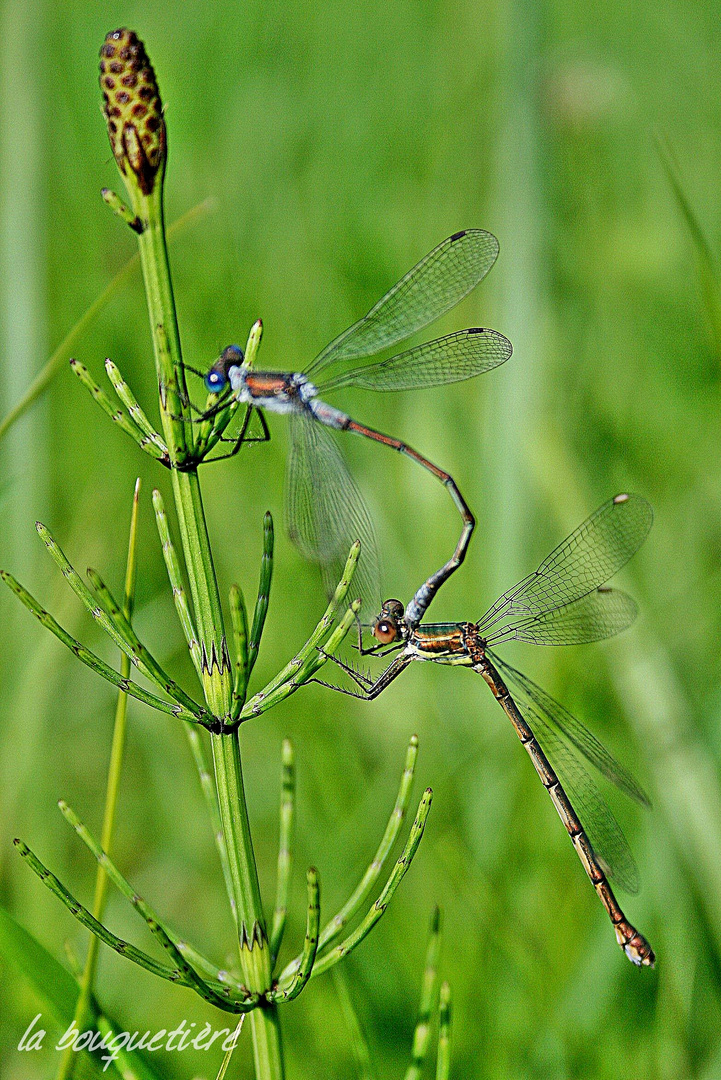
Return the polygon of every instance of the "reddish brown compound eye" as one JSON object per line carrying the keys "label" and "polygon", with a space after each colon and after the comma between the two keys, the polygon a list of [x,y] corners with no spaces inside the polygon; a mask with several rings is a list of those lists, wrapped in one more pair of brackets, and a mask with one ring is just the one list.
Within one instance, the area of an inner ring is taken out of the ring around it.
{"label": "reddish brown compound eye", "polygon": [[397,634],[397,630],[394,624],[387,620],[379,620],[375,625],[373,629],[373,635],[381,644],[389,644],[396,640]]}

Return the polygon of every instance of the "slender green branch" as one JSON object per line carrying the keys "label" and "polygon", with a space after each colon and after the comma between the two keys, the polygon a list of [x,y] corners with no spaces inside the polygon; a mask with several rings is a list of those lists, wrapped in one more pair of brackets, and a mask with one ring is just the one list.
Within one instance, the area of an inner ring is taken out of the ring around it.
{"label": "slender green branch", "polygon": [[[211,392],[206,399],[204,412],[213,412],[212,416],[199,424],[194,453],[196,460],[205,459],[218,442],[222,434],[228,427],[240,405],[230,388],[226,388],[225,407],[220,408],[223,397]],[[250,330],[245,352],[245,364],[250,367],[254,361],[262,336],[262,323],[258,319]],[[240,426],[238,438],[238,447],[242,444],[254,410],[252,406],[246,406],[245,414]]]}
{"label": "slender green branch", "polygon": [[118,673],[64,630],[56,621],[10,573],[0,569],[0,577],[44,627],[48,629],[83,663],[123,692],[160,711],[192,723],[202,723],[206,726],[217,723],[216,719],[204,709],[199,709],[198,713],[192,714],[178,704],[165,701]]}
{"label": "slender green branch", "polygon": [[287,665],[257,694],[247,703],[241,714],[244,718],[250,715],[256,715],[265,709],[256,709],[273,691],[290,680],[304,665],[311,655],[315,655],[324,637],[332,627],[336,614],[348,593],[360,552],[360,544],[357,540],[351,549],[340,581],[321,619],[305,644]]}
{"label": "slender green branch", "polygon": [[271,1000],[278,1002],[292,1000],[300,994],[311,976],[317,952],[320,917],[320,894],[317,869],[309,868],[307,876],[308,903],[306,933],[303,950],[299,959],[298,968],[288,985],[284,990],[271,993]]}
{"label": "slender green branch", "polygon": [[[240,718],[244,720],[262,713],[273,707],[290,696],[301,686],[308,682],[327,661],[327,656],[335,652],[354,624],[362,602],[356,599],[326,641],[321,643],[314,649],[309,650],[308,645],[316,636],[315,632],[311,639],[281,673],[285,677],[276,676],[266,687],[251,698],[241,711]],[[326,625],[323,632],[328,632]]]}
{"label": "slender green branch", "polygon": [[119,938],[104,927],[65,887],[21,840],[15,838],[14,843],[20,854],[47,888],[64,903],[76,919],[112,949],[153,974],[172,982],[187,985],[183,971],[177,967],[171,968],[155,960],[129,943]]}
{"label": "slender green branch", "polygon": [[[237,1002],[231,999],[229,987],[225,987],[219,992],[202,979],[184,956],[170,932],[149,905],[129,884],[74,812],[67,804],[61,801],[59,805],[62,813],[94,855],[111,880],[143,918],[151,931],[171,957],[183,975],[185,984],[195,990],[202,998],[226,1010],[235,1011],[236,1006],[241,1006],[240,1011],[246,1011],[246,1007],[252,1007],[257,1000],[246,994],[247,1001]],[[204,965],[211,968],[210,962],[204,960]]]}
{"label": "slender green branch", "polygon": [[355,622],[360,608],[360,600],[356,599],[325,642],[303,661],[300,667],[295,667],[295,673],[269,692],[265,688],[251,698],[241,712],[241,719],[244,720],[251,716],[258,716],[283,701],[311,680],[317,671],[327,662],[328,656],[337,650]]}
{"label": "slender green branch", "polygon": [[106,187],[101,190],[101,196],[103,200],[115,214],[137,233],[142,232],[142,223],[138,217],[122,202],[116,193]]}
{"label": "slender green branch", "polygon": [[149,441],[161,451],[164,457],[168,457],[168,450],[160,435],[154,429],[138,402],[130,387],[115,364],[108,357],[105,362],[105,366],[108,377],[114,388],[120,400],[125,406],[131,419]]}
{"label": "slender green branch", "polygon": [[414,1033],[411,1056],[411,1062],[406,1072],[404,1080],[421,1080],[424,1066],[430,1045],[431,1023],[438,979],[438,966],[441,936],[440,927],[440,910],[436,906],[432,917],[418,1015]]}
{"label": "slender green branch", "polygon": [[44,525],[38,522],[36,526],[38,533],[72,589],[95,620],[140,671],[188,711],[193,714],[202,709],[162,668],[138,638],[119,606],[97,572],[91,569],[88,573],[99,597],[106,607],[99,606],[95,598]]}
{"label": "slender green branch", "polygon": [[[226,407],[216,412],[210,417],[198,423],[194,451],[194,457],[199,462],[207,457],[217,444],[228,427],[240,406],[236,397],[232,394],[228,399]],[[218,407],[217,394],[207,394],[203,412],[210,412]],[[250,420],[249,413],[252,407],[246,405],[246,413],[238,431],[244,435]]]}
{"label": "slender green branch", "polygon": [[248,648],[247,678],[249,679],[257,659],[260,641],[264,627],[268,608],[273,568],[274,542],[274,529],[273,520],[270,512],[266,512],[264,519],[263,549],[258,590]]}
{"label": "slender green branch", "polygon": [[337,914],[326,925],[321,932],[319,948],[324,949],[338,938],[347,924],[356,915],[367,898],[382,870],[400,831],[409,804],[418,752],[418,737],[413,735],[409,743],[396,800],[377,851],[355,890]]}
{"label": "slender green branch", "polygon": [[172,590],[177,613],[197,675],[202,679],[202,657],[196,629],[193,621],[183,583],[180,565],[171,537],[163,500],[160,492],[156,488],[151,495],[165,564]]}
{"label": "slender green branch", "polygon": [[287,916],[288,900],[293,861],[295,810],[295,767],[293,746],[289,739],[284,739],[282,749],[282,765],[279,842],[277,872],[276,898],[270,938],[271,968],[274,968],[283,938]]}
{"label": "slender green branch", "polygon": [[113,403],[98,384],[94,381],[86,366],[74,359],[69,362],[72,370],[110,419],[136,442],[140,448],[164,464],[169,464],[169,455],[164,443],[149,439],[132,419]]}
{"label": "slender green branch", "polygon": [[111,626],[124,640],[132,656],[138,657],[138,669],[162,689],[190,711],[200,707],[164,670],[141,641],[124,615],[109,589],[99,574],[92,568],[88,568],[87,574]]}
{"label": "slender green branch", "polygon": [[[430,808],[432,797],[431,789],[427,789],[424,793],[402,854],[397,861],[380,895],[355,931],[350,934],[344,941],[315,962],[312,972],[312,977],[323,973],[348,954],[361,943],[382,916],[400,883],[410,867],[421,840]],[[281,989],[286,985],[288,980],[295,975],[300,963],[300,957],[296,957],[282,972],[278,982]]]}
{"label": "slender green branch", "polygon": [[229,601],[234,643],[235,669],[232,698],[231,719],[237,720],[245,700],[249,673],[248,662],[248,637],[247,614],[244,598],[240,587],[235,584],[230,588]]}
{"label": "slender green branch", "polygon": [[[58,804],[62,814],[89,849],[97,861],[104,878],[109,879],[129,902],[137,907],[138,896],[136,892],[123,876],[107,853],[64,800],[60,800]],[[188,962],[198,967],[209,980],[227,984],[238,991],[244,998],[248,996],[242,985],[220,969],[188,943],[181,939],[151,908],[146,902],[144,902],[144,918],[150,918],[161,928],[168,938]]]}

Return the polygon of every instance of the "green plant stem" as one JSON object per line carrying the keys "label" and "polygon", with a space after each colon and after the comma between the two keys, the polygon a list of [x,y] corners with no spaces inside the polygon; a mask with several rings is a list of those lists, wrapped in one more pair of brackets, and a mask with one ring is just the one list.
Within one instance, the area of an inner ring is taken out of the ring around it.
{"label": "green plant stem", "polygon": [[139,248],[160,390],[161,418],[165,439],[174,463],[185,458],[186,438],[184,419],[187,396],[176,310],[172,287],[164,223],[163,190],[162,178],[158,178],[151,195],[143,195],[136,186],[129,186],[134,209],[144,226],[139,238]]}
{"label": "green plant stem", "polygon": [[297,970],[290,983],[284,990],[272,992],[274,1001],[291,1001],[302,992],[311,975],[318,947],[320,916],[320,890],[317,870],[311,866],[307,873],[308,904],[306,933],[303,950]]}
{"label": "green plant stem", "polygon": [[[270,950],[266,931],[243,784],[238,730],[230,734],[211,736],[220,811],[229,859],[230,875],[233,887],[232,903],[239,928],[241,969],[248,990],[262,992],[269,988],[271,980]],[[284,1075],[277,1006],[269,1005],[252,1012],[250,1016],[257,1078],[279,1078]]]}
{"label": "green plant stem", "polygon": [[[226,850],[239,938],[240,962],[244,982],[251,991],[263,993],[271,987],[270,957],[244,789],[238,731],[211,736],[219,809]],[[138,238],[160,389],[163,435],[174,463],[186,460],[185,404],[187,396],[177,321],[163,222],[163,187],[160,175],[150,195],[144,195],[132,181],[127,184],[133,207],[144,227]],[[220,718],[231,714],[233,682],[222,613],[197,471],[171,469],[176,511],[202,654],[203,687],[208,707]],[[258,1008],[250,1015],[257,1080],[282,1080],[284,1073],[279,1020],[276,1005]]]}

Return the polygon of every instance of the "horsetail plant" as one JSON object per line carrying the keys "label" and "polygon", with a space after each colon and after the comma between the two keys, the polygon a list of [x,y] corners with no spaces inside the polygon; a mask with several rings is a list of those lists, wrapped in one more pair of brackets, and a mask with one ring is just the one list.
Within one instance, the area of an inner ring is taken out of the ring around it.
{"label": "horsetail plant", "polygon": [[[96,939],[154,975],[187,988],[218,1009],[249,1016],[257,1079],[282,1080],[284,1070],[278,1006],[296,999],[313,977],[333,967],[362,942],[383,914],[416,854],[431,805],[431,790],[423,794],[404,847],[373,903],[367,904],[399,835],[409,804],[418,746],[413,736],[407,753],[397,798],[379,847],[356,889],[332,919],[322,924],[318,872],[307,870],[306,938],[297,956],[280,971],[275,971],[286,924],[295,819],[295,771],[292,744],[283,743],[279,849],[275,905],[269,931],[261,894],[244,791],[239,726],[275,706],[312,679],[356,622],[360,601],[347,602],[361,546],[355,542],[329,605],[309,639],[267,685],[249,696],[249,686],[261,642],[269,602],[274,554],[273,521],[265,514],[259,588],[250,620],[240,586],[232,586],[229,600],[234,654],[231,658],[197,470],[219,444],[239,407],[236,400],[195,424],[186,385],[165,234],[162,190],[167,160],[166,127],[155,75],[140,39],[127,29],[108,34],[101,50],[101,83],[111,147],[128,193],[129,207],[111,190],[102,192],[106,203],[137,236],[149,313],[159,391],[160,430],[155,429],[116,364],[106,360],[106,371],[120,405],[116,405],[79,361],[72,361],[73,371],[108,415],[146,454],[169,469],[182,552],[175,548],[161,493],[152,493],[156,524],[177,614],[201,690],[191,694],[167,673],[131,624],[127,585],[121,604],[96,569],[88,569],[86,583],[48,529],[38,522],[39,536],[78,599],[123,655],[119,672],[70,635],[9,572],[0,575],[31,613],[85,664],[125,694],[184,721],[215,836],[237,934],[239,954],[236,970],[223,969],[183,939],[125,878],[110,857],[108,829],[99,843],[67,803],[60,802],[61,812],[95,858],[101,871],[137,911],[165,952],[168,962],[160,962],[110,931],[102,922],[102,902],[89,911],[20,839],[15,844],[31,868]],[[253,358],[262,340],[259,320],[251,330],[246,357]],[[239,437],[250,439],[251,410],[245,410]],[[76,975],[88,994],[94,967]],[[151,686],[149,690],[129,676],[133,666]],[[204,739],[211,741],[212,773],[206,761]]]}

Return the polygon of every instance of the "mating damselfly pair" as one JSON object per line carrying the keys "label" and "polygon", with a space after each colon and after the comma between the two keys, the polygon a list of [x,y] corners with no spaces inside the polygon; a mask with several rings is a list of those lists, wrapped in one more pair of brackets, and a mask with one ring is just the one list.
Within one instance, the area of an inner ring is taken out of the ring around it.
{"label": "mating damselfly pair", "polygon": [[377,644],[364,649],[360,625],[358,648],[363,655],[397,653],[376,681],[333,656],[356,684],[356,690],[332,685],[333,689],[371,700],[376,697],[414,660],[469,667],[481,675],[504,710],[531,759],[614,926],[619,944],[636,965],[653,966],[654,951],[622,912],[608,879],[632,893],[638,889],[638,871],[622,830],[579,758],[583,757],[630,797],[648,806],[648,798],[630,774],[577,719],[526,676],[497,656],[491,648],[511,639],[554,645],[600,641],[629,627],[637,614],[633,599],[605,584],[630,558],[645,539],[652,522],[651,508],[640,496],[621,494],[605,503],[545,559],[534,573],[501,596],[478,621],[434,624],[420,622],[437,591],[463,561],[476,521],[452,476],[405,443],[358,422],[321,399],[319,394],[347,387],[389,391],[425,388],[469,379],[506,361],[512,353],[510,342],[496,331],[473,327],[416,346],[388,359],[360,363],[427,326],[458,303],[487,274],[498,254],[498,241],[482,229],[455,233],[429,253],[360,319],[328,345],[302,372],[259,371],[253,367],[258,331],[246,355],[237,345],[226,348],[204,378],[209,393],[218,395],[217,403],[200,418],[207,426],[215,415],[229,420],[228,403],[247,406],[246,416],[230,455],[242,446],[252,413],[259,415],[264,439],[269,435],[263,411],[289,414],[291,441],[286,488],[286,514],[289,533],[305,556],[320,564],[327,587],[336,581],[351,542],[361,539],[362,551],[356,582],[366,610],[378,598],[379,563],[371,518],[329,429],[350,431],[404,453],[446,485],[462,519],[462,532],[450,559],[423,582],[407,606],[396,600],[385,601],[370,628]]}

